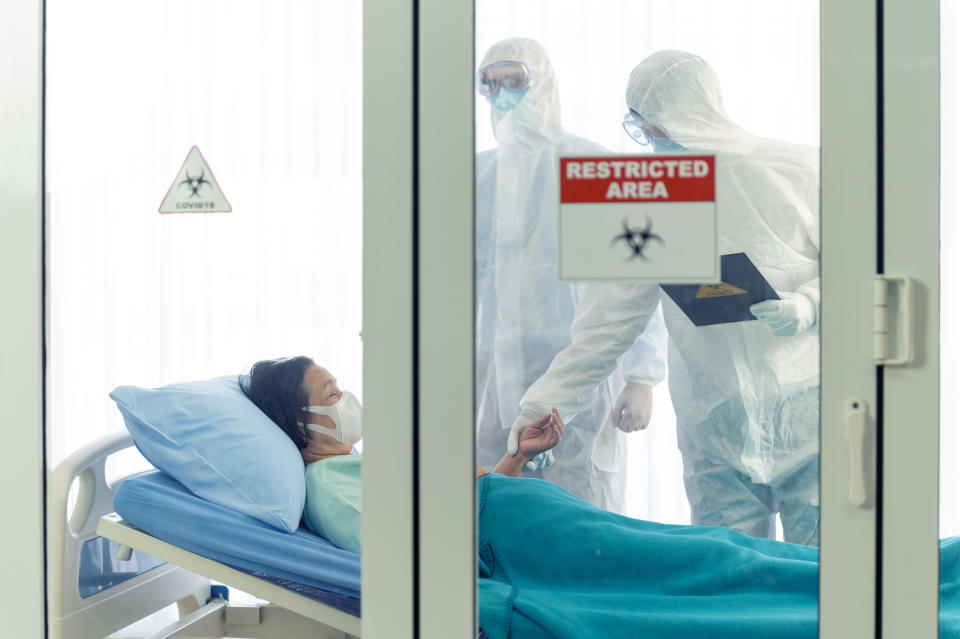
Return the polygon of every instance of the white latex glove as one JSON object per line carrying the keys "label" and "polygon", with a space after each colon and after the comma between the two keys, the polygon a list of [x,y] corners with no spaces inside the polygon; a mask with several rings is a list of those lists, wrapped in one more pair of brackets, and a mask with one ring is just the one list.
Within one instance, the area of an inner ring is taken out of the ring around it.
{"label": "white latex glove", "polygon": [[645,429],[649,424],[652,412],[652,386],[642,383],[627,383],[615,404],[612,415],[614,426],[627,433]]}
{"label": "white latex glove", "polygon": [[[538,419],[540,417],[530,411],[523,411],[513,424],[508,438],[507,451],[510,456],[516,456],[519,446],[519,435],[526,427]],[[550,466],[554,461],[554,456],[552,450],[548,450],[535,456],[523,466],[525,471],[533,471]]]}
{"label": "white latex glove", "polygon": [[816,321],[816,307],[811,299],[801,293],[780,293],[782,300],[767,300],[751,305],[749,309],[752,314],[769,325],[774,335],[785,337],[789,337],[810,329]]}

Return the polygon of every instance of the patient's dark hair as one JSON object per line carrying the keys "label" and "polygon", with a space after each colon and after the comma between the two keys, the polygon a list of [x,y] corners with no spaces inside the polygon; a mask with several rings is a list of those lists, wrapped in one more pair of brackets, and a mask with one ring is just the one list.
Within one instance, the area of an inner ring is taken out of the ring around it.
{"label": "patient's dark hair", "polygon": [[240,376],[240,387],[252,402],[284,431],[301,450],[307,446],[306,438],[297,423],[298,419],[297,415],[299,408],[309,404],[309,393],[304,383],[304,375],[308,367],[315,364],[313,360],[304,356],[259,361],[252,366],[248,376]]}

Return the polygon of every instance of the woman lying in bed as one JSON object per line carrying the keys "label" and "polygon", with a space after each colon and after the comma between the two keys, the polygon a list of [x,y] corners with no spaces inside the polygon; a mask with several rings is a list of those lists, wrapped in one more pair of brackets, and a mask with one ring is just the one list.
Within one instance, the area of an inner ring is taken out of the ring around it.
{"label": "woman lying in bed", "polygon": [[[300,357],[260,361],[253,365],[248,376],[241,378],[241,387],[250,400],[285,432],[298,448],[307,467],[305,475],[307,496],[303,517],[306,526],[343,549],[361,552],[361,456],[352,454],[362,436],[360,403],[352,393],[340,389],[335,378],[325,369],[316,365],[309,357]],[[516,477],[525,463],[541,452],[551,449],[559,442],[563,432],[563,422],[555,411],[529,426],[521,435],[516,456],[505,455],[494,469],[497,474]],[[487,471],[478,467],[477,475],[485,475]]]}
{"label": "woman lying in bed", "polygon": [[[305,464],[351,454],[353,448],[362,437],[360,404],[352,393],[339,389],[337,381],[329,371],[317,365],[309,357],[299,357],[260,361],[254,364],[243,388],[248,397],[290,437],[300,450]],[[492,472],[516,477],[525,463],[541,452],[547,451],[559,443],[563,430],[563,423],[556,409],[526,428],[520,436],[517,456],[505,455]],[[478,476],[486,474],[487,470],[477,467]]]}
{"label": "woman lying in bed", "polygon": [[[479,622],[490,639],[556,637],[611,637],[745,639],[817,639],[818,549],[751,537],[730,529],[662,524],[628,518],[597,508],[547,481],[515,477],[524,460],[505,457],[492,472],[478,478]],[[359,406],[351,395],[338,389],[334,377],[305,357],[256,363],[244,392],[299,446],[307,466],[306,525],[340,546],[337,536],[354,538],[359,552],[360,456],[349,454],[360,435]],[[957,537],[941,543],[941,609],[941,638],[960,637],[960,551]],[[563,426],[556,413],[521,444],[521,454],[529,457],[558,443]]]}

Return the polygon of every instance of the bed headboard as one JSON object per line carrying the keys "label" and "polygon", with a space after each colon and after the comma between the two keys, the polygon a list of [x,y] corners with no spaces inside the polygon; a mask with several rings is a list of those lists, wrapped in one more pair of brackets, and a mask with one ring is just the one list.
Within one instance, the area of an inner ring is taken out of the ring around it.
{"label": "bed headboard", "polygon": [[[113,512],[113,497],[123,478],[110,485],[105,479],[105,460],[112,454],[133,446],[131,435],[121,431],[98,439],[63,460],[48,477],[48,574],[50,639],[100,639],[185,597],[193,596],[201,606],[209,594],[211,584],[208,579],[135,551],[128,559],[118,558],[116,543],[96,535],[96,528],[100,517]],[[75,507],[68,517],[68,500],[72,484],[77,477],[79,485]]]}

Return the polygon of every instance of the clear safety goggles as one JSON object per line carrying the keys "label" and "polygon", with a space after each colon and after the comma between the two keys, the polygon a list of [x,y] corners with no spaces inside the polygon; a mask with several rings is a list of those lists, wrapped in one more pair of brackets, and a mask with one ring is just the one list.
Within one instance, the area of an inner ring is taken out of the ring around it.
{"label": "clear safety goggles", "polygon": [[649,123],[632,109],[625,114],[623,122],[623,127],[626,132],[633,140],[642,145],[646,146],[652,144],[656,141],[669,141],[669,137],[666,132],[662,129]]}
{"label": "clear safety goggles", "polygon": [[499,61],[491,64],[479,70],[477,80],[479,93],[485,97],[490,97],[502,88],[513,90],[523,90],[529,88],[529,70],[523,62],[517,61]]}

